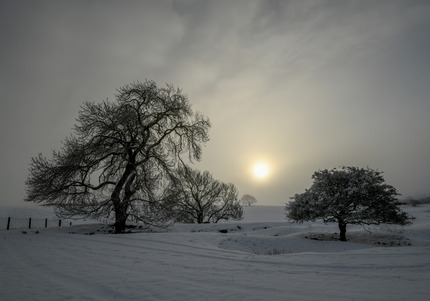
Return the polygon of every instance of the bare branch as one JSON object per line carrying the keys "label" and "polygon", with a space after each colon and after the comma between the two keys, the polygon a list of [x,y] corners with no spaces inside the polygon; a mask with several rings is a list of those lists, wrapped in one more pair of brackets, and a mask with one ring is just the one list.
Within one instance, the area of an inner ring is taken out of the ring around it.
{"label": "bare branch", "polygon": [[[31,160],[29,177],[26,182],[27,192],[27,201],[56,206],[65,214],[109,214],[113,211],[116,217],[116,232],[123,232],[128,216],[145,218],[149,207],[135,205],[138,200],[151,199],[155,205],[157,196],[162,197],[160,193],[174,177],[175,167],[181,160],[180,155],[187,151],[190,159],[201,159],[201,146],[208,141],[209,120],[199,114],[194,114],[186,96],[179,90],[170,85],[159,87],[152,81],[127,85],[117,90],[116,102],[105,101],[97,104],[86,101],[81,107],[74,130],[74,135],[65,140],[61,150],[52,154],[52,159],[47,159],[41,155]],[[152,210],[161,207],[151,206]]]}

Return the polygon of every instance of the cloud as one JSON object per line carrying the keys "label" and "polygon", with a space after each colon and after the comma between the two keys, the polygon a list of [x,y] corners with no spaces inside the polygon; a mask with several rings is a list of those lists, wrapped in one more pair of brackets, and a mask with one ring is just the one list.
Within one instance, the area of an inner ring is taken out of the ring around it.
{"label": "cloud", "polygon": [[[380,168],[407,194],[428,189],[422,181],[430,176],[424,163],[430,150],[429,124],[428,79],[430,43],[428,36],[430,5],[427,1],[249,1],[131,1],[126,4],[116,1],[3,1],[0,10],[0,30],[5,47],[0,48],[0,96],[2,100],[0,118],[3,160],[2,189],[9,198],[22,199],[27,165],[30,157],[41,151],[45,153],[60,146],[62,140],[70,134],[81,103],[86,100],[95,101],[114,98],[116,88],[136,80],[153,79],[160,84],[171,83],[183,89],[196,109],[209,116],[213,124],[210,141],[198,166],[211,171],[217,178],[235,183],[243,193],[249,193],[270,203],[279,203],[308,186],[311,173],[320,168],[330,168],[345,164]],[[257,184],[246,175],[249,163],[259,156],[270,157],[276,167],[276,175],[270,183]],[[18,169],[10,159],[13,153],[19,159]]]}

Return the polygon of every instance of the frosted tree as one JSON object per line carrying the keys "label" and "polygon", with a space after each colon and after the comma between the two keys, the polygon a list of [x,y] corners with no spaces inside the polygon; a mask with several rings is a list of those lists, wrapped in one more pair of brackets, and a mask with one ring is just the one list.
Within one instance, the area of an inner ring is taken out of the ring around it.
{"label": "frosted tree", "polygon": [[331,222],[337,222],[340,229],[340,241],[346,241],[346,232],[347,224],[363,224],[368,225],[373,224],[377,225],[383,223],[405,225],[410,224],[413,218],[403,211],[396,205],[398,193],[394,187],[385,183],[382,172],[368,168],[365,169],[356,167],[344,167],[340,169],[324,170],[315,172],[312,177],[313,183],[310,188],[303,193],[294,195],[291,202],[286,205],[286,214],[288,219],[296,222],[313,221],[320,219],[326,223]]}
{"label": "frosted tree", "polygon": [[40,155],[31,159],[30,173],[26,182],[27,190],[27,200],[45,205],[55,206],[62,216],[83,215],[93,217],[107,216],[113,213],[115,218],[115,233],[124,232],[127,220],[131,218],[135,220],[149,223],[163,219],[162,208],[163,189],[185,153],[190,160],[200,160],[202,151],[202,147],[208,139],[209,120],[200,114],[193,111],[187,97],[178,89],[170,85],[159,87],[152,80],[130,84],[118,89],[115,102],[84,103],[79,113],[73,135],[65,140],[61,149],[53,152],[51,159]]}

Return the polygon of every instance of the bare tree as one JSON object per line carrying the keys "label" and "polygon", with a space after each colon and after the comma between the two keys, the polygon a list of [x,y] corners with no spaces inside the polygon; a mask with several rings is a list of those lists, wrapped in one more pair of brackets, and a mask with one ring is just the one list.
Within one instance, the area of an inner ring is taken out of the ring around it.
{"label": "bare tree", "polygon": [[354,167],[344,167],[340,170],[334,169],[315,172],[312,177],[314,181],[311,187],[301,194],[296,194],[286,208],[287,214],[287,218],[297,222],[310,221],[321,219],[325,222],[337,222],[340,232],[340,241],[346,241],[346,230],[347,224],[363,224],[368,225],[373,224],[377,225],[383,223],[405,225],[410,224],[413,218],[406,213],[400,210],[397,206],[397,190],[390,185],[386,184],[381,172],[368,168],[366,169]]}
{"label": "bare tree", "polygon": [[251,195],[247,194],[246,194],[242,196],[241,200],[242,204],[249,206],[253,205],[253,204],[257,203],[257,201],[255,197]]}
{"label": "bare tree", "polygon": [[199,113],[194,113],[188,100],[181,90],[169,85],[160,88],[152,80],[127,85],[117,90],[116,102],[84,103],[79,114],[73,135],[65,140],[61,151],[53,151],[52,158],[48,159],[41,154],[31,160],[29,177],[26,182],[27,190],[27,200],[41,204],[55,206],[61,214],[69,216],[82,215],[97,217],[114,213],[116,233],[124,232],[127,219],[131,218],[145,222],[152,222],[152,217],[160,219],[161,205],[165,187],[173,170],[181,160],[180,154],[187,153],[189,160],[201,160],[202,146],[209,140],[208,131],[211,122]]}
{"label": "bare tree", "polygon": [[243,212],[242,207],[238,198],[238,193],[236,188],[232,183],[227,184],[214,179],[208,171],[201,172],[185,166],[178,170],[178,178],[171,188],[171,194],[175,204],[174,208],[177,221],[181,222],[192,223],[196,222],[199,223],[211,222],[216,223],[221,220],[230,220],[228,219],[238,220],[242,218]]}

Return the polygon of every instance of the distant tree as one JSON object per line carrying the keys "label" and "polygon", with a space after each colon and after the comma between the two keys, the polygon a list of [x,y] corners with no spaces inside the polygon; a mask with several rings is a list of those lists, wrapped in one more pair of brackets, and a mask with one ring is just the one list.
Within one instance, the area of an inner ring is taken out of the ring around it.
{"label": "distant tree", "polygon": [[236,188],[232,183],[227,184],[214,179],[211,174],[207,171],[202,172],[197,170],[194,170],[187,166],[184,166],[178,170],[178,177],[176,182],[172,183],[170,194],[173,198],[174,206],[168,206],[174,208],[176,220],[180,222],[191,223],[204,223],[211,222],[216,223],[221,220],[241,220],[243,213],[242,207],[238,198],[238,193]]}
{"label": "distant tree", "polygon": [[287,218],[295,222],[314,221],[321,218],[325,223],[332,222],[337,222],[340,230],[340,241],[346,241],[346,230],[347,224],[379,224],[383,223],[405,225],[410,224],[413,217],[408,216],[407,213],[401,211],[396,204],[398,193],[395,188],[385,183],[382,172],[368,168],[366,169],[354,167],[344,167],[341,169],[324,170],[315,172],[312,177],[314,181],[311,187],[302,194],[297,194],[291,198],[293,201],[286,205]]}
{"label": "distant tree", "polygon": [[150,223],[163,217],[159,201],[163,196],[163,188],[181,158],[181,154],[187,153],[190,160],[200,160],[202,151],[202,145],[208,141],[208,132],[210,121],[199,113],[194,113],[186,96],[179,90],[170,85],[159,87],[152,81],[127,85],[117,90],[116,102],[86,103],[81,107],[73,135],[65,140],[60,151],[52,151],[52,158],[48,159],[40,154],[31,160],[29,177],[26,182],[27,190],[27,200],[45,205],[55,206],[61,214],[66,216],[83,215],[93,217],[105,216],[113,212],[115,217],[115,233],[124,232],[128,218]]}
{"label": "distant tree", "polygon": [[250,206],[256,203],[257,203],[257,201],[255,197],[251,195],[247,194],[246,194],[242,196],[241,199],[242,204],[245,205]]}

